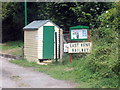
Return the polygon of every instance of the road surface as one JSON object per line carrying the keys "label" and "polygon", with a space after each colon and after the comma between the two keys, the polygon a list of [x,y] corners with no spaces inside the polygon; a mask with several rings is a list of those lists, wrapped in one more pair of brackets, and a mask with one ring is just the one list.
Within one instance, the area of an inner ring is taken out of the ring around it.
{"label": "road surface", "polygon": [[13,64],[8,61],[8,59],[1,57],[0,58],[0,67],[3,67],[1,68],[0,69],[0,75],[3,75],[1,76],[0,77],[0,87],[5,88],[73,88],[77,85],[73,83],[68,81],[60,80],[55,79],[51,77],[50,76],[40,72],[35,71],[34,72],[32,68],[27,68]]}

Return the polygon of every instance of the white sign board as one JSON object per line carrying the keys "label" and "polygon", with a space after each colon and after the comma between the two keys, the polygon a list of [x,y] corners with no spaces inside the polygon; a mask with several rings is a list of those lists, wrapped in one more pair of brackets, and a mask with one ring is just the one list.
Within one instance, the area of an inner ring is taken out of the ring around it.
{"label": "white sign board", "polygon": [[82,42],[80,43],[68,43],[69,48],[68,53],[90,53],[92,46],[92,42]]}
{"label": "white sign board", "polygon": [[87,29],[74,29],[76,30],[71,30],[71,39],[76,40],[83,39],[87,39],[88,37]]}
{"label": "white sign board", "polygon": [[68,52],[68,46],[69,48],[68,44],[64,44],[64,52]]}

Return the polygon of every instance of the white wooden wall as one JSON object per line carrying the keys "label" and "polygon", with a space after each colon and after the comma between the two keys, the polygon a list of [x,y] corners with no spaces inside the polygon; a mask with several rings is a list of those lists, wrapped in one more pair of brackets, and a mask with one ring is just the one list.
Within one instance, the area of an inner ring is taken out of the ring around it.
{"label": "white wooden wall", "polygon": [[30,31],[24,31],[24,54],[25,58],[29,61],[37,61],[38,59],[38,52],[37,54],[38,48],[38,40],[37,42],[36,38],[37,40],[38,30],[32,30],[34,31],[28,30]]}
{"label": "white wooden wall", "polygon": [[43,59],[43,26],[39,28],[38,31],[39,38],[38,43],[38,53],[37,51],[38,55],[38,59]]}

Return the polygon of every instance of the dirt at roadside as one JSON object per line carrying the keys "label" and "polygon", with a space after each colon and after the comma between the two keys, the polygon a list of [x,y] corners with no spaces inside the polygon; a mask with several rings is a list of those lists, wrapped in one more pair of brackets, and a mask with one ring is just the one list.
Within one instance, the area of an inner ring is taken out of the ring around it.
{"label": "dirt at roadside", "polygon": [[12,55],[21,56],[22,54],[22,49],[20,48],[13,48],[15,49],[4,50],[0,51],[0,54],[7,54]]}
{"label": "dirt at roadside", "polygon": [[10,54],[20,51],[22,52],[22,49],[20,48],[13,48],[15,49],[11,49],[2,51],[3,53]]}

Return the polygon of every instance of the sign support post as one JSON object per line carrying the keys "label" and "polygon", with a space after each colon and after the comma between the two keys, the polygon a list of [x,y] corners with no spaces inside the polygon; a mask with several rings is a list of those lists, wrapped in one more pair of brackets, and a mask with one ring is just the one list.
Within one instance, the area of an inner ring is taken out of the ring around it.
{"label": "sign support post", "polygon": [[[72,63],[72,53],[68,54],[70,55],[70,63]],[[69,40],[71,36],[71,32],[69,32]],[[70,40],[69,42],[71,42]]]}
{"label": "sign support post", "polygon": [[70,53],[70,63],[72,63],[72,53]]}
{"label": "sign support post", "polygon": [[90,39],[90,29],[88,32],[88,42],[92,41]]}

